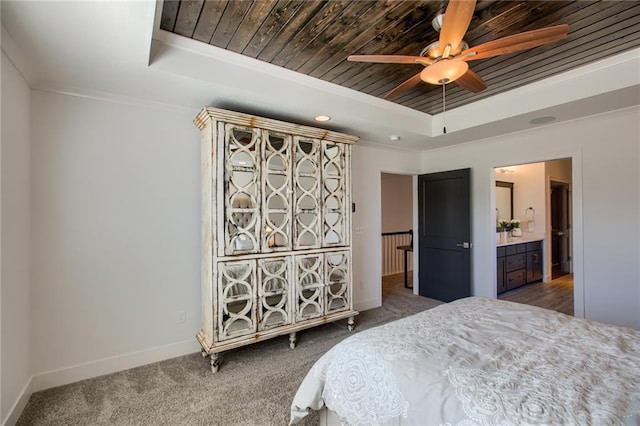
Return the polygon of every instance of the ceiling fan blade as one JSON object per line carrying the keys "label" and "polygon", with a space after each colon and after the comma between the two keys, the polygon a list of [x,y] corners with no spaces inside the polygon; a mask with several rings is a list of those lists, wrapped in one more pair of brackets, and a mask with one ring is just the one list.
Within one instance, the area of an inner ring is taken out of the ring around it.
{"label": "ceiling fan blade", "polygon": [[379,63],[415,64],[419,61],[423,62],[426,58],[419,56],[391,55],[352,55],[347,58],[348,61],[362,62]]}
{"label": "ceiling fan blade", "polygon": [[470,24],[475,8],[476,0],[450,0],[445,12],[439,39],[439,46],[437,50],[438,55],[442,55],[447,45],[450,45],[450,50],[453,55],[459,51],[463,38]]}
{"label": "ceiling fan blade", "polygon": [[468,69],[467,72],[454,81],[459,85],[465,89],[471,92],[476,93],[480,92],[486,89],[486,85],[484,81],[474,72],[470,69]]}
{"label": "ceiling fan blade", "polygon": [[462,52],[459,58],[466,61],[482,59],[503,54],[513,53],[519,51],[535,47],[560,40],[566,37],[568,30],[568,25],[564,24],[555,26],[524,32],[485,43],[468,49]]}
{"label": "ceiling fan blade", "polygon": [[400,94],[410,89],[417,84],[422,81],[420,77],[422,73],[418,73],[401,84],[389,92],[383,97],[386,99],[391,99],[396,97]]}

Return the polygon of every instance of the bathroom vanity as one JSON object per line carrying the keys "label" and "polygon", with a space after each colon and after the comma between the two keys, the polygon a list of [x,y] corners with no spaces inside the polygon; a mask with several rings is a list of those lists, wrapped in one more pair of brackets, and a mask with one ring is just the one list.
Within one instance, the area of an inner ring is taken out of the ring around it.
{"label": "bathroom vanity", "polygon": [[543,262],[543,238],[511,238],[506,242],[501,242],[497,244],[497,292],[498,294],[524,285],[542,280]]}

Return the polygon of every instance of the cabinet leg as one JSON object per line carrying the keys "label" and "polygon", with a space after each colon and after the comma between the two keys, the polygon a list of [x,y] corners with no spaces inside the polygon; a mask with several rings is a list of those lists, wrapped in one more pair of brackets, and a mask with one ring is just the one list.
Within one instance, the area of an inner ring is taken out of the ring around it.
{"label": "cabinet leg", "polygon": [[211,369],[212,373],[217,373],[219,368],[219,361],[220,363],[219,354],[217,353],[213,353],[210,355],[210,359]]}
{"label": "cabinet leg", "polygon": [[354,327],[354,316],[352,316],[348,318],[348,329],[350,332],[353,331]]}
{"label": "cabinet leg", "polygon": [[289,345],[291,349],[295,349],[296,343],[296,332],[291,332],[293,333],[289,333]]}

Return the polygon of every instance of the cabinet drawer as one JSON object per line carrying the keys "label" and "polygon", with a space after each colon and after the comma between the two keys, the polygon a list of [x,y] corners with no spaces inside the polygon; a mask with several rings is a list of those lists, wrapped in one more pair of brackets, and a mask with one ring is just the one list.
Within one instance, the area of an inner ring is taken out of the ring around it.
{"label": "cabinet drawer", "polygon": [[506,257],[506,263],[505,268],[507,272],[510,272],[518,269],[522,269],[526,268],[526,254],[522,253],[523,254],[512,255]]}
{"label": "cabinet drawer", "polygon": [[542,249],[542,241],[533,241],[535,242],[530,242],[526,244],[527,248],[526,247],[527,251],[531,251],[540,250]]}
{"label": "cabinet drawer", "polygon": [[515,244],[507,246],[506,247],[506,256],[521,253],[525,253],[526,251],[526,243],[522,243],[524,244]]}
{"label": "cabinet drawer", "polygon": [[526,269],[522,269],[516,271],[510,272],[506,274],[506,289],[508,290],[524,285],[526,282]]}

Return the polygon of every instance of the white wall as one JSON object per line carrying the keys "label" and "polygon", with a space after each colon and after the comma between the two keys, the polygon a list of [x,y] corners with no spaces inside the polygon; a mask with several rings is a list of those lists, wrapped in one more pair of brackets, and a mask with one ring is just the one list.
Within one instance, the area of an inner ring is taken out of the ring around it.
{"label": "white wall", "polygon": [[423,172],[432,172],[470,167],[472,171],[473,283],[473,294],[495,297],[495,230],[493,221],[494,203],[492,188],[494,184],[493,167],[508,164],[520,164],[562,158],[572,158],[573,205],[574,211],[574,271],[576,302],[576,315],[610,323],[640,328],[640,272],[638,268],[640,231],[639,225],[640,209],[639,145],[640,141],[640,109],[636,108],[535,129],[528,131],[482,141],[472,144],[423,153]]}
{"label": "white wall", "polygon": [[[514,166],[508,166],[512,173],[501,173],[500,168],[496,169],[495,176],[495,180],[499,180],[514,183],[513,194],[514,209],[512,218],[520,220],[523,233],[526,236],[543,236],[546,223],[544,213],[546,209],[545,192],[545,163],[539,162]],[[529,234],[527,230],[525,212],[528,207],[533,207],[536,214],[536,232]]]}
{"label": "white wall", "polygon": [[[363,310],[380,306],[382,302],[381,289],[381,234],[382,230],[381,207],[381,173],[385,172],[389,173],[418,175],[420,168],[420,157],[413,153],[369,147],[356,144],[353,148],[352,160],[353,200],[356,204],[356,211],[353,215],[353,229],[362,229],[362,233],[353,232],[354,304],[356,309]],[[414,197],[412,210],[415,216],[417,201]],[[416,194],[416,182],[414,176],[412,193]],[[417,252],[414,250],[414,263]],[[416,221],[411,227],[415,229]],[[414,274],[414,283],[417,281]]]}
{"label": "white wall", "polygon": [[[33,297],[34,347],[46,347],[47,351],[34,351],[34,390],[45,388],[199,350],[195,337],[200,325],[200,214],[199,132],[192,122],[198,111],[186,111],[125,102],[97,100],[36,91],[31,99],[34,117],[32,145],[33,235]],[[364,231],[353,236],[354,304],[360,310],[381,306],[381,172],[418,174],[421,159],[414,154],[355,145],[353,151],[352,188],[357,209],[353,216],[353,226]],[[178,324],[175,319],[178,309],[186,312],[187,324]]]}
{"label": "white wall", "polygon": [[413,177],[408,175],[381,173],[381,190],[382,232],[396,232],[407,231],[413,228]]}
{"label": "white wall", "polygon": [[0,192],[2,196],[0,212],[1,243],[0,247],[1,347],[0,355],[1,361],[0,374],[1,379],[0,422],[13,423],[26,403],[30,393],[31,361],[30,333],[31,323],[30,283],[30,189],[30,89],[3,51],[1,61],[1,104],[2,116],[0,158]]}
{"label": "white wall", "polygon": [[[199,348],[194,337],[200,326],[200,210],[199,130],[191,123],[197,112],[149,105],[97,100],[34,91],[32,99],[33,121],[32,134],[33,258],[32,262],[34,386],[35,390],[195,351]],[[176,322],[177,310],[186,312],[186,324]]]}
{"label": "white wall", "polygon": [[554,180],[567,183],[571,183],[571,178],[572,168],[571,159],[557,159],[559,160],[549,161],[545,163],[545,172],[547,176]]}
{"label": "white wall", "polygon": [[[514,219],[518,219],[524,225],[526,208],[532,207],[536,212],[540,212],[540,218],[537,218],[536,226],[539,226],[541,230],[545,229],[546,224],[542,212],[544,212],[546,204],[544,187],[545,187],[545,163],[533,163],[517,166],[517,180],[514,186]],[[523,233],[527,233],[526,226],[523,226]]]}

